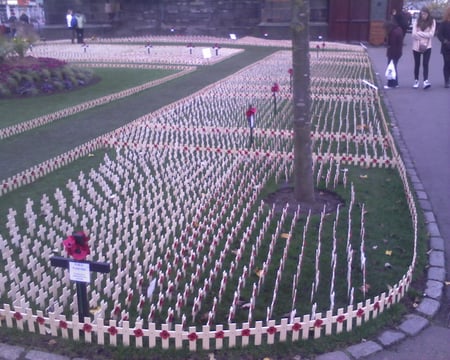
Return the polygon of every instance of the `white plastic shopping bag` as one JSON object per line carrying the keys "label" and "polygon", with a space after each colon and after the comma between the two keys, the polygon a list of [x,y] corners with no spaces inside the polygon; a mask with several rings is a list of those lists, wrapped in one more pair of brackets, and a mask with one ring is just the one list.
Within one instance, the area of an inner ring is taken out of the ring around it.
{"label": "white plastic shopping bag", "polygon": [[396,78],[396,72],[395,67],[393,61],[394,60],[391,60],[388,65],[386,69],[385,75],[387,80],[395,80]]}

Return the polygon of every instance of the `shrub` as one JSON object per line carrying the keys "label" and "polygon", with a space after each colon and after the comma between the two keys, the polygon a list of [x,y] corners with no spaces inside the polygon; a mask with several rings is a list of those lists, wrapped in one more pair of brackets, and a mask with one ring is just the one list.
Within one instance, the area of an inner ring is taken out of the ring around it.
{"label": "shrub", "polygon": [[72,67],[65,62],[56,59],[46,58],[22,57],[18,56],[14,57],[9,56],[7,60],[0,64],[0,85],[10,91],[2,91],[1,96],[5,97],[9,95],[30,96],[41,94],[49,94],[54,92],[71,90],[87,84],[94,78],[94,72],[89,69]]}

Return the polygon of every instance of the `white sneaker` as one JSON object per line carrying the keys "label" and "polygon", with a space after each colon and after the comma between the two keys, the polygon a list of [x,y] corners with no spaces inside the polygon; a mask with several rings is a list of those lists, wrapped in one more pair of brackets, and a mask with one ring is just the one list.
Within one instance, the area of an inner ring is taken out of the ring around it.
{"label": "white sneaker", "polygon": [[427,89],[431,87],[431,83],[427,80],[425,80],[423,84],[423,89]]}
{"label": "white sneaker", "polygon": [[412,87],[417,89],[419,86],[419,81],[417,80],[416,79],[413,85],[414,86]]}

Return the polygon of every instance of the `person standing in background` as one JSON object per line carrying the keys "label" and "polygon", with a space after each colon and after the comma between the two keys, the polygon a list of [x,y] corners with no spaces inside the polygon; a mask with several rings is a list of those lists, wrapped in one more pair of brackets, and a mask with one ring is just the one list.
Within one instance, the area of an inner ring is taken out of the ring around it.
{"label": "person standing in background", "polygon": [[86,21],[85,15],[77,12],[75,15],[74,15],[77,21],[76,33],[77,35],[77,43],[79,44],[83,44],[84,42],[84,28]]}
{"label": "person standing in background", "polygon": [[66,18],[67,28],[70,30],[71,34],[71,40],[72,44],[75,43],[76,33],[76,26],[73,26],[76,24],[72,21],[73,19],[73,11],[70,9],[68,9],[66,14]]}
{"label": "person standing in background", "polygon": [[445,88],[450,88],[450,5],[446,10],[444,15],[443,20],[439,27],[438,34],[438,38],[441,43],[441,53],[443,57],[444,65],[443,70],[444,80],[444,84]]}
{"label": "person standing in background", "polygon": [[109,1],[111,0],[106,0],[105,3],[105,14],[106,14],[109,21],[113,21],[114,17],[114,13],[113,4]]}
{"label": "person standing in background", "polygon": [[432,39],[435,33],[436,23],[432,17],[428,8],[427,7],[423,7],[420,12],[419,16],[412,30],[412,47],[414,59],[414,80],[413,88],[419,88],[419,72],[422,55],[423,55],[423,88],[426,89],[430,88],[431,84],[428,79],[429,69],[429,62],[431,54],[432,43]]}
{"label": "person standing in background", "polygon": [[403,41],[404,34],[402,29],[398,21],[401,15],[395,15],[392,21],[388,21],[385,25],[386,33],[386,37],[387,51],[386,53],[388,65],[392,61],[394,65],[396,74],[394,79],[389,79],[386,86],[383,87],[386,89],[399,87],[397,65],[402,55]]}
{"label": "person standing in background", "polygon": [[19,18],[20,21],[27,24],[29,23],[29,19],[28,15],[24,12],[23,11]]}
{"label": "person standing in background", "polygon": [[15,14],[14,10],[11,10],[11,14],[8,20],[10,31],[10,35],[13,39],[16,35],[17,29],[17,18],[15,15]]}

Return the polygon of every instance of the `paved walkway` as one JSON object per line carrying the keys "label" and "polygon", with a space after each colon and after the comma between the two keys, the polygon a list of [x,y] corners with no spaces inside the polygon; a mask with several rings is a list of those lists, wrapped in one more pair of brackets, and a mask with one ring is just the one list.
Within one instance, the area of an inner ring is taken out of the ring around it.
{"label": "paved walkway", "polygon": [[[450,89],[443,88],[442,59],[438,51],[438,42],[435,40],[430,67],[430,80],[433,86],[428,90],[412,89],[413,78],[412,74],[413,66],[409,34],[405,40],[404,54],[399,64],[400,87],[392,90],[381,90],[394,120],[393,133],[396,138],[426,217],[431,238],[430,245],[433,250],[429,257],[430,266],[426,291],[429,295],[419,306],[417,313],[411,314],[395,329],[383,332],[377,339],[350,346],[346,349],[318,356],[316,360],[350,360],[357,359],[380,360],[450,360],[450,335],[449,320],[450,288],[444,285],[450,273],[450,186]],[[68,357],[46,353],[0,343],[0,360],[69,360]],[[379,73],[382,82],[384,79],[384,69],[386,65],[385,48],[369,48],[368,52],[372,60],[375,71]],[[446,264],[443,256],[435,256],[445,254],[447,259]]]}

